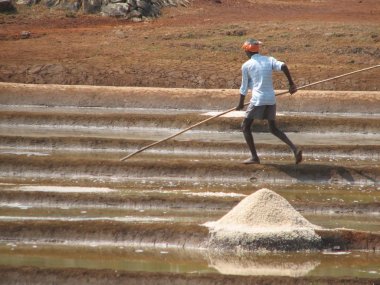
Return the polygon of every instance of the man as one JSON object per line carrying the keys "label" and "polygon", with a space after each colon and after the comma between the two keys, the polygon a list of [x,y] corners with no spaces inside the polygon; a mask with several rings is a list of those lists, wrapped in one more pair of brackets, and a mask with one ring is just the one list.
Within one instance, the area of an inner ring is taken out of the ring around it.
{"label": "man", "polygon": [[254,39],[249,39],[243,43],[242,47],[245,51],[249,59],[242,66],[242,82],[240,90],[240,100],[236,110],[242,110],[244,106],[244,100],[249,88],[252,90],[252,98],[246,112],[245,118],[242,124],[242,130],[247,144],[251,153],[251,157],[243,162],[245,164],[260,164],[260,160],[256,151],[251,128],[254,119],[267,120],[269,125],[270,132],[289,146],[293,152],[295,157],[295,163],[298,164],[302,161],[302,151],[297,148],[281,130],[277,128],[275,119],[276,113],[276,101],[272,79],[272,71],[282,71],[288,79],[289,85],[289,91],[291,95],[297,91],[297,87],[293,81],[288,68],[284,62],[279,61],[272,57],[264,56],[259,53],[261,42]]}

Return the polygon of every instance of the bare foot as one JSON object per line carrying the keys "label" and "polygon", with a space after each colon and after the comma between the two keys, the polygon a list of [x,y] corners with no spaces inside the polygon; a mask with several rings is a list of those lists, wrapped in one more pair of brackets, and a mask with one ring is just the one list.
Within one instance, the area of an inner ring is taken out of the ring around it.
{"label": "bare foot", "polygon": [[297,164],[301,163],[303,158],[302,155],[302,150],[298,150],[295,154],[295,164]]}
{"label": "bare foot", "polygon": [[245,164],[260,164],[260,162],[259,158],[252,158],[252,157],[248,159],[243,161],[242,163]]}

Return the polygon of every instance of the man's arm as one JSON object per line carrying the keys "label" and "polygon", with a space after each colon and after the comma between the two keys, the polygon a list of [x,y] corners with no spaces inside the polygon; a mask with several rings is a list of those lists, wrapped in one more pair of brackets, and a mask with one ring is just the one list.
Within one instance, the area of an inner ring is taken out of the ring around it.
{"label": "man's arm", "polygon": [[286,64],[285,63],[281,66],[281,70],[283,71],[287,78],[289,83],[289,90],[290,94],[293,94],[297,92],[297,87],[293,81],[292,77],[288,68]]}
{"label": "man's arm", "polygon": [[236,108],[237,111],[241,110],[245,107],[244,106],[245,95],[240,94],[240,98],[238,106]]}
{"label": "man's arm", "polygon": [[249,83],[249,78],[247,69],[243,66],[242,69],[242,81],[240,89],[240,97],[238,107],[237,105],[236,110],[242,110],[244,107],[244,103],[245,97],[248,91]]}

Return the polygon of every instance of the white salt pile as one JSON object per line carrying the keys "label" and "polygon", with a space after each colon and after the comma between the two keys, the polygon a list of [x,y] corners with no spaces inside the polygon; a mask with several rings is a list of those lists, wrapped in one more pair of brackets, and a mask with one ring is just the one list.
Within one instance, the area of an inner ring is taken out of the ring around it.
{"label": "white salt pile", "polygon": [[228,213],[216,222],[211,222],[204,224],[210,228],[210,235],[209,246],[219,249],[236,249],[257,250],[261,249],[270,250],[298,250],[319,248],[322,241],[313,229],[319,228],[308,221],[298,212],[283,197],[268,189],[262,189],[245,198]]}

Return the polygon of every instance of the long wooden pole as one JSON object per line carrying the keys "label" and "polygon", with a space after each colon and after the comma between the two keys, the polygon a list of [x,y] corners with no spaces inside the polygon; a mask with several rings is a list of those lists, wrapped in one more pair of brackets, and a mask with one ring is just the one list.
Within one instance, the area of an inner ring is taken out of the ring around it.
{"label": "long wooden pole", "polygon": [[[180,135],[196,127],[209,121],[224,115],[237,109],[236,108],[236,107],[230,109],[211,117],[201,121],[179,132],[168,137],[148,145],[124,157],[120,159],[120,161],[124,161],[139,153],[144,151],[154,146],[171,139]],[[303,89],[312,86],[322,83],[337,79],[354,74],[366,71],[371,69],[378,68],[380,67],[380,65],[376,65],[374,66],[358,70],[340,75],[319,81],[308,84],[298,87],[297,86],[297,90]],[[276,96],[287,94],[290,91],[282,91],[284,92],[277,93]],[[244,104],[244,106],[248,105],[250,103],[249,102]]]}

